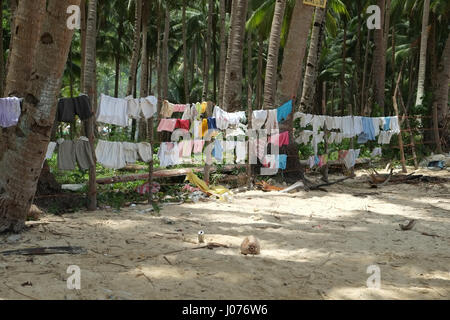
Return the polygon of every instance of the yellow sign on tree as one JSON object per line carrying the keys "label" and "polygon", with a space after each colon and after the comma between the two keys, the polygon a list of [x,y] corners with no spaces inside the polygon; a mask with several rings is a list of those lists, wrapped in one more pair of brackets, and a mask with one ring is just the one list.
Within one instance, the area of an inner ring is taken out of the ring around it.
{"label": "yellow sign on tree", "polygon": [[322,8],[325,8],[327,3],[327,0],[303,0],[303,3],[307,5],[310,5]]}

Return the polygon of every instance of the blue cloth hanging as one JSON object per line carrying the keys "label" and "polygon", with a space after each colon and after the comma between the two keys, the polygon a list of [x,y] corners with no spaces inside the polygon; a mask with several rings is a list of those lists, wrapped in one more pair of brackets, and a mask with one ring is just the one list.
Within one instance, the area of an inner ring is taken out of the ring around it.
{"label": "blue cloth hanging", "polygon": [[277,109],[277,120],[279,123],[287,119],[290,113],[292,112],[293,108],[293,102],[291,99],[290,101],[286,103]]}
{"label": "blue cloth hanging", "polygon": [[214,148],[212,152],[212,154],[216,160],[221,161],[223,160],[223,148],[220,140],[215,140],[214,144]]}
{"label": "blue cloth hanging", "polygon": [[384,127],[384,131],[389,131],[390,129],[390,123],[391,119],[390,117],[386,117],[384,118],[385,122]]}
{"label": "blue cloth hanging", "polygon": [[374,141],[375,139],[375,129],[374,127],[372,118],[364,117],[363,116],[362,121],[364,134],[366,135],[368,140]]}
{"label": "blue cloth hanging", "polygon": [[285,154],[280,154],[282,155],[278,155],[278,160],[277,164],[278,168],[282,170],[286,170],[287,164],[287,155]]}

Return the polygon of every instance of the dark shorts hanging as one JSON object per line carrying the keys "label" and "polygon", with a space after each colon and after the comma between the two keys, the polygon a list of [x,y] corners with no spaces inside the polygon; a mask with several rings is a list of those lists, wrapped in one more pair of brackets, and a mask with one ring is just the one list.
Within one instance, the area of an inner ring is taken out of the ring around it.
{"label": "dark shorts hanging", "polygon": [[78,115],[81,121],[89,119],[93,115],[92,112],[89,97],[85,95],[80,96],[75,98],[66,98],[60,99],[58,103],[57,116],[57,121],[62,122],[66,122],[70,123],[75,121],[75,115]]}

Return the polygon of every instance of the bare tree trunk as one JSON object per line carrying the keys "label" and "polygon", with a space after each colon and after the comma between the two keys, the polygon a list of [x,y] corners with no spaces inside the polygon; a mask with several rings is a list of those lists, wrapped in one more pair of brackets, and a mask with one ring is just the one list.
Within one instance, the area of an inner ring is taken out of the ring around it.
{"label": "bare tree trunk", "polygon": [[345,116],[345,104],[346,106],[345,99],[345,84],[346,64],[346,52],[347,48],[346,44],[347,38],[347,22],[345,19],[344,24],[344,34],[343,43],[342,56],[343,62],[341,74],[341,84],[340,82],[341,88],[341,116]]}
{"label": "bare tree trunk", "polygon": [[[26,91],[22,114],[14,136],[9,142],[9,146],[0,162],[0,232],[8,231],[19,232],[25,228],[25,221],[33,201],[46,152],[56,112],[56,98],[61,86],[62,76],[67,59],[73,31],[68,29],[66,25],[67,16],[66,10],[69,5],[79,5],[80,0],[48,0],[47,7],[47,15],[34,16],[38,25],[45,17],[33,60],[31,56],[26,57],[34,61],[33,69],[33,77],[27,76],[30,80]],[[16,74],[11,64],[10,74]],[[31,18],[36,12],[29,12]]]}
{"label": "bare tree trunk", "polygon": [[424,96],[425,86],[426,69],[427,53],[428,36],[429,36],[428,26],[430,9],[430,0],[424,0],[424,4],[422,22],[422,28],[420,50],[420,56],[419,67],[418,82],[416,102],[416,106],[422,105]]}
{"label": "bare tree trunk", "polygon": [[169,63],[168,58],[169,60],[168,46],[170,27],[170,11],[169,4],[167,1],[166,5],[165,14],[165,26],[164,31],[163,48],[163,68],[162,72],[163,84],[162,83],[163,89],[162,87],[163,93],[163,99],[168,99],[168,92],[169,70]]}
{"label": "bare tree trunk", "polygon": [[[140,89],[140,97],[144,98],[148,96],[148,65],[149,59],[147,45],[148,47],[148,24],[149,10],[148,6],[149,4],[146,0],[143,7],[142,22],[142,47],[141,66]],[[147,120],[143,119],[139,119],[139,141],[147,140]]]}
{"label": "bare tree trunk", "polygon": [[4,56],[3,35],[4,32],[3,27],[3,0],[0,0],[0,51],[0,95],[3,96],[4,85],[5,75],[5,66]]}
{"label": "bare tree trunk", "polygon": [[203,83],[202,100],[204,101],[208,100],[209,90],[209,75],[211,55],[212,35],[212,22],[214,9],[215,5],[214,4],[215,0],[209,0],[208,9],[208,24],[206,40],[205,66],[203,73]]}
{"label": "bare tree trunk", "polygon": [[134,90],[134,85],[136,82],[137,70],[139,57],[140,47],[141,30],[142,18],[142,0],[136,0],[135,5],[135,29],[133,45],[132,53],[132,57],[130,65],[130,72],[128,84],[127,91],[126,95],[129,96],[133,94]]}
{"label": "bare tree trunk", "polygon": [[286,0],[276,0],[275,7],[275,11],[273,19],[270,37],[268,56],[266,70],[265,82],[264,91],[264,108],[273,108],[275,103],[275,99],[277,87],[278,64],[278,60],[281,37],[281,31],[283,23],[285,10],[286,6]]}
{"label": "bare tree trunk", "polygon": [[[90,0],[88,6],[86,38],[86,53],[84,79],[84,86],[83,91],[89,96],[94,113],[96,110],[96,58],[97,12],[97,0]],[[96,171],[95,139],[94,129],[95,123],[94,117],[92,117],[86,121],[85,120],[86,130],[85,130],[91,146],[92,154],[95,163],[89,169],[89,180],[88,203],[88,211],[95,211],[97,207]]]}
{"label": "bare tree trunk", "polygon": [[385,85],[386,63],[386,52],[384,32],[383,26],[385,25],[386,8],[385,4],[385,0],[377,0],[378,5],[381,10],[381,24],[382,28],[375,30],[375,44],[373,65],[377,67],[374,68],[375,73],[374,76],[374,87],[375,101],[382,110],[386,115],[385,104]]}
{"label": "bare tree trunk", "polygon": [[224,94],[223,109],[230,111],[236,111],[241,109],[242,105],[242,74],[243,50],[245,31],[245,24],[248,6],[248,2],[244,0],[235,0],[233,3],[232,22],[230,39],[229,44],[229,58],[227,59],[227,63],[224,84]]}
{"label": "bare tree trunk", "polygon": [[226,34],[226,0],[220,0],[220,13],[219,11],[220,18],[220,42],[219,75],[219,96],[218,100],[220,103],[223,101],[223,97],[224,81],[226,69],[226,55],[227,51]]}
{"label": "bare tree trunk", "polygon": [[[39,0],[31,3],[21,2],[15,11],[15,20],[16,32],[12,35],[11,43],[12,45],[8,59],[8,73],[6,77],[6,83],[4,93],[5,96],[14,96],[24,98],[28,88],[32,70],[36,48],[39,37],[41,27],[43,20],[45,5],[45,0]],[[10,128],[0,132],[0,161],[6,151],[9,137],[13,138],[15,134],[15,128]]]}
{"label": "bare tree trunk", "polygon": [[366,100],[366,94],[365,96],[366,90],[367,73],[368,65],[369,49],[371,29],[368,29],[366,45],[364,61],[364,66],[362,76],[362,82],[361,97],[361,101],[362,115],[368,115],[369,113],[369,108],[368,103]]}
{"label": "bare tree trunk", "polygon": [[187,29],[186,14],[187,0],[183,0],[182,24],[183,32],[183,67],[184,81],[185,103],[189,103],[190,99],[189,81],[188,76],[188,67],[187,44]]}
{"label": "bare tree trunk", "polygon": [[258,58],[257,75],[256,79],[257,83],[256,92],[256,104],[257,108],[261,108],[262,106],[263,86],[262,76],[263,70],[263,41],[261,36],[259,36],[258,43]]}
{"label": "bare tree trunk", "polygon": [[[277,97],[278,105],[290,99],[295,100],[302,77],[303,61],[304,61],[310,27],[314,11],[312,7],[304,4],[302,0],[297,0],[292,15],[287,41],[285,47],[283,60],[281,68],[281,80],[278,89]],[[298,155],[298,147],[293,138],[293,115],[291,114],[286,121],[280,124],[280,131],[289,131],[290,139],[291,143],[289,144],[287,152],[288,156],[287,165],[287,169],[290,175],[294,176],[294,171],[301,171]]]}
{"label": "bare tree trunk", "polygon": [[81,63],[80,70],[81,68],[80,79],[80,88],[84,88],[84,79],[85,65],[86,43],[86,0],[81,0],[80,6],[81,12],[80,27],[80,31],[81,53]]}
{"label": "bare tree trunk", "polygon": [[322,44],[321,43],[322,37],[324,30],[325,18],[327,9],[320,8],[316,8],[315,12],[313,28],[311,34],[311,38],[309,51],[307,60],[301,100],[300,106],[302,110],[309,112],[313,109],[314,97],[316,90],[317,81],[319,69],[319,63]]}
{"label": "bare tree trunk", "polygon": [[[448,36],[446,42],[441,58],[439,62],[438,67],[436,87],[434,93],[436,105],[437,119],[438,127],[444,128],[448,127],[448,119],[449,111],[448,107],[450,75],[450,36]],[[442,131],[442,135],[448,138],[448,128],[446,131]]]}
{"label": "bare tree trunk", "polygon": [[[9,52],[11,53],[13,45],[14,35],[15,29],[15,17],[17,12],[18,4],[18,0],[9,0],[10,8],[10,25],[11,35],[9,45]],[[10,54],[9,54],[6,61],[5,77],[4,78],[3,88],[7,87],[6,86],[6,77],[8,73],[10,61]]]}

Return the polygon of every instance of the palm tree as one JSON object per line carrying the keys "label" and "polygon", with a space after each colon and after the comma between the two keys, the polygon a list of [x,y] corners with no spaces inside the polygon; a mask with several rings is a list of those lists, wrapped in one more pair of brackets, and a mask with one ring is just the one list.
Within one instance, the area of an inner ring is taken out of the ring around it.
{"label": "palm tree", "polygon": [[183,26],[182,25],[183,39],[183,65],[184,85],[185,99],[185,103],[189,103],[189,87],[188,70],[187,39],[187,35],[186,14],[186,9],[187,5],[186,0],[183,0],[182,22]]}
{"label": "palm tree", "polygon": [[377,0],[377,3],[380,9],[381,13],[381,29],[375,30],[375,40],[374,59],[373,63],[374,69],[374,85],[375,101],[381,109],[385,110],[385,88],[386,66],[386,43],[385,34],[386,10],[386,0]]}
{"label": "palm tree", "polygon": [[[27,216],[34,199],[38,181],[44,160],[56,112],[56,98],[60,89],[62,76],[68,55],[73,33],[66,25],[66,10],[69,5],[79,5],[81,0],[47,0],[46,11],[50,14],[46,15],[41,11],[40,17],[30,10],[29,22],[33,17],[39,26],[43,20],[40,41],[37,42],[34,56],[27,56],[28,52],[23,52],[24,59],[31,59],[33,63],[33,77],[27,76],[30,80],[25,96],[32,97],[24,100],[24,111],[21,116],[18,128],[21,128],[20,134],[13,134],[9,140],[8,147],[0,159],[0,232],[10,231],[19,232],[24,229]],[[11,65],[10,74],[20,74],[14,71]],[[29,2],[20,2],[19,5],[30,5]],[[14,82],[15,78],[9,78]],[[18,45],[15,41],[13,46]]]}
{"label": "palm tree", "polygon": [[[95,112],[96,108],[95,100],[96,96],[96,57],[97,15],[97,0],[90,0],[88,6],[88,11],[86,37],[85,69],[84,76],[84,86],[83,91],[90,97],[91,105]],[[95,211],[97,207],[96,175],[96,158],[94,150],[95,150],[94,123],[94,119],[92,116],[86,123],[86,132],[90,142],[94,163],[89,169],[89,180],[88,203],[88,211]]]}
{"label": "palm tree", "polygon": [[242,105],[242,74],[243,50],[245,27],[246,18],[248,6],[248,2],[244,0],[235,0],[233,3],[233,7],[231,21],[231,28],[227,62],[224,84],[224,97],[222,105],[225,110],[232,111],[240,110]]}
{"label": "palm tree", "polygon": [[416,102],[416,107],[422,105],[424,96],[425,85],[426,67],[427,54],[428,34],[428,24],[430,12],[430,0],[424,0],[423,9],[422,26],[422,30],[420,46],[419,67],[418,84]]}
{"label": "palm tree", "polygon": [[220,46],[219,69],[219,94],[218,101],[223,102],[223,96],[224,82],[226,67],[226,53],[227,49],[226,38],[227,37],[226,32],[226,0],[220,0],[219,14],[220,16]]}
{"label": "palm tree", "polygon": [[278,57],[279,53],[281,32],[286,6],[286,0],[276,0],[275,11],[273,19],[269,45],[269,48],[266,72],[264,94],[264,108],[273,108],[275,101],[276,88],[277,84],[278,64]]}
{"label": "palm tree", "polygon": [[129,96],[134,92],[134,88],[136,81],[137,70],[139,57],[140,47],[141,32],[142,18],[142,0],[135,0],[135,29],[133,45],[131,62],[130,67],[130,72],[127,91],[126,95]]}
{"label": "palm tree", "polygon": [[316,91],[316,86],[315,86],[318,74],[319,66],[318,66],[321,49],[321,43],[324,32],[324,26],[327,8],[321,8],[317,7],[315,11],[313,27],[311,33],[311,37],[309,51],[306,66],[305,76],[303,86],[301,101],[300,105],[302,110],[310,112],[312,108],[314,95]]}
{"label": "palm tree", "polygon": [[214,0],[209,0],[208,9],[208,25],[206,37],[206,48],[205,55],[204,59],[205,59],[203,74],[203,85],[202,100],[205,101],[208,99],[209,91],[209,74],[211,55],[212,39],[211,41],[212,35],[213,14],[215,7]]}

